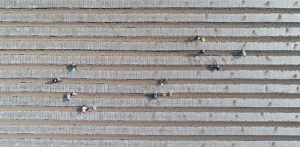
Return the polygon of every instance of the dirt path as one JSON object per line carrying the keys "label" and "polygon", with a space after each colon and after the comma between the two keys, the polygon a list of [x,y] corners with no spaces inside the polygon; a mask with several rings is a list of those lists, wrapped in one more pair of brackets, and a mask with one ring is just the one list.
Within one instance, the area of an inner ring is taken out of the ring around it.
{"label": "dirt path", "polygon": [[[66,55],[64,56],[70,55],[74,55],[72,56],[78,55],[95,56],[93,55],[104,56],[133,56],[131,55],[138,56],[178,56],[195,57],[200,56],[199,51],[100,51],[102,50],[97,51],[75,50],[68,49],[64,50],[2,50],[0,51],[0,55],[12,54],[31,55]],[[265,51],[267,52],[259,51],[247,51],[247,56],[255,56],[259,55],[260,56],[300,56],[300,52],[298,51]],[[205,54],[202,56],[232,56],[236,54],[240,53],[240,51],[213,50],[206,50]]]}
{"label": "dirt path", "polygon": [[[211,68],[211,67],[207,65],[195,66],[143,66],[123,65],[113,65],[115,66],[107,65],[80,65],[80,69],[85,70],[150,70],[148,69],[155,70],[206,70]],[[271,66],[255,65],[257,66],[251,65],[222,65],[222,70],[226,71],[229,70],[270,70],[291,71],[299,71],[299,67],[297,66]],[[6,70],[23,69],[44,69],[45,67],[48,69],[53,69],[66,70],[66,65],[34,65],[24,64],[20,65],[18,64],[14,64],[12,65],[1,65],[1,68]]]}
{"label": "dirt path", "polygon": [[[177,79],[173,79],[168,82],[168,85],[177,84],[182,84],[180,85],[189,84],[231,84],[235,85],[244,84],[259,84],[263,85],[272,84],[293,85],[298,85],[300,80],[290,79],[292,80],[267,80],[257,79],[259,80],[251,79],[183,79],[175,80]],[[158,82],[158,80],[148,79],[150,80],[115,80],[95,79],[63,79],[63,83],[74,84],[98,84],[119,85],[156,85]],[[50,79],[2,79],[2,83],[46,83],[52,80]],[[58,84],[60,83],[56,84],[54,85],[60,85]]]}
{"label": "dirt path", "polygon": [[104,126],[106,125],[109,126],[119,126],[117,125],[124,126],[175,126],[188,126],[192,127],[207,126],[225,126],[223,125],[230,126],[260,126],[273,127],[271,126],[278,127],[282,126],[289,127],[295,127],[299,126],[299,122],[231,122],[209,122],[211,121],[203,122],[158,122],[160,121],[147,122],[139,121],[141,122],[134,121],[69,121],[63,120],[65,121],[53,120],[21,120],[23,121],[17,120],[7,120],[3,119],[0,124],[3,125],[8,125],[12,124],[19,125],[50,125],[69,125],[82,126],[86,125],[91,126],[95,126],[99,125],[99,122]]}
{"label": "dirt path", "polygon": [[[96,112],[234,112],[238,113],[247,112],[251,113],[254,112],[265,113],[270,112],[275,113],[279,112],[286,113],[300,113],[300,110],[297,108],[288,108],[290,109],[284,108],[233,108],[235,107],[227,108],[218,108],[214,107],[208,108],[209,107],[197,108],[171,108],[171,107],[167,109],[163,108],[150,108],[152,107],[146,108],[134,108],[130,107],[128,108],[99,108],[96,110],[91,110],[90,114],[91,113]],[[71,112],[76,112],[79,107],[80,106],[74,107],[45,107],[25,106],[1,106],[0,111],[50,111]]]}
{"label": "dirt path", "polygon": [[198,140],[225,141],[254,141],[252,140],[261,141],[292,141],[299,140],[300,138],[299,136],[246,136],[163,136],[159,135],[155,136],[148,136],[126,135],[65,135],[43,134],[34,135],[30,134],[13,134],[5,135],[1,134],[0,137],[4,139],[11,139],[15,138],[18,139],[22,138],[27,139],[35,138],[44,139],[68,140],[97,140],[95,139],[102,140],[100,139],[107,140]]}
{"label": "dirt path", "polygon": [[[275,99],[280,98],[288,98],[292,99],[299,98],[299,94],[291,94],[271,93],[267,94],[249,93],[238,93],[240,94],[234,93],[178,93],[178,94],[171,96],[173,97],[167,97],[172,99],[185,98],[260,98],[262,99],[267,98],[271,98]],[[128,98],[150,98],[144,94],[109,94],[105,93],[101,94],[83,93],[78,93],[80,98],[86,99],[99,98],[109,98],[113,99]],[[40,93],[34,92],[36,93],[28,92],[8,92],[6,93],[0,93],[1,98],[2,97],[13,97],[11,98],[18,97],[32,97],[43,98],[47,97],[62,98],[65,93]]]}
{"label": "dirt path", "polygon": [[15,12],[25,13],[67,13],[65,12],[72,13],[196,13],[194,14],[201,13],[213,13],[217,14],[222,13],[229,13],[233,14],[246,13],[299,13],[300,11],[299,9],[271,9],[249,8],[151,8],[147,9],[143,8],[127,9],[119,9],[113,8],[115,9],[0,9],[0,13],[17,13]]}

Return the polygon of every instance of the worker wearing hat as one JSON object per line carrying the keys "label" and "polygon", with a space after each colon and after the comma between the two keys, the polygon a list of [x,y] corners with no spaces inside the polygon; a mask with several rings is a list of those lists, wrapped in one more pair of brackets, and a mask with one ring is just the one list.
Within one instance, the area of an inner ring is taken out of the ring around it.
{"label": "worker wearing hat", "polygon": [[246,53],[243,48],[242,50],[241,48],[241,55],[244,57],[246,57]]}
{"label": "worker wearing hat", "polygon": [[168,81],[167,77],[166,79],[162,80],[161,81],[161,85],[163,85],[167,83]]}
{"label": "worker wearing hat", "polygon": [[67,93],[67,97],[66,100],[69,101],[70,101],[71,95],[71,93]]}
{"label": "worker wearing hat", "polygon": [[82,110],[83,115],[85,112],[89,110],[89,108],[87,106],[83,105]]}
{"label": "worker wearing hat", "polygon": [[200,41],[205,42],[206,41],[204,37],[197,36],[196,39],[198,40],[202,40]]}
{"label": "worker wearing hat", "polygon": [[218,62],[215,67],[217,70],[218,72],[220,69],[220,67]]}
{"label": "worker wearing hat", "polygon": [[72,62],[71,66],[72,70],[77,70],[77,68],[75,67],[77,67],[74,62],[73,64]]}
{"label": "worker wearing hat", "polygon": [[56,83],[61,82],[63,81],[59,78],[55,78],[51,80],[53,81],[52,82]]}

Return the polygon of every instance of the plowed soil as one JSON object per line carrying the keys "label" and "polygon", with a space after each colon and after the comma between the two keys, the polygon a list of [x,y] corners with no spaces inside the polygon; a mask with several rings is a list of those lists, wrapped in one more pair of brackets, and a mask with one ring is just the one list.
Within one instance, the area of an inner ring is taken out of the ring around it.
{"label": "plowed soil", "polygon": [[[57,125],[92,126],[102,125],[125,126],[206,126],[214,127],[217,126],[260,126],[283,127],[298,127],[300,122],[286,122],[282,121],[276,122],[199,122],[162,122],[158,121],[148,122],[143,122],[134,120],[130,121],[72,121],[50,120],[12,120],[0,119],[0,125]],[[235,136],[211,136],[207,135],[193,136],[177,136],[173,135],[167,136],[159,135],[155,136],[123,135],[112,135],[74,135],[42,134],[0,134],[0,138],[7,139],[18,138],[32,138],[66,140],[85,140],[99,139],[118,140],[122,139],[129,140],[225,140],[231,141],[235,140],[248,141],[259,140],[264,141],[287,140],[300,140],[300,136],[280,136],[276,135],[268,136],[249,136],[245,135]],[[295,9],[291,10],[287,9],[193,9],[185,9],[169,8],[167,9],[35,9],[1,9],[0,13],[51,13],[55,14],[68,13],[169,13],[199,14],[204,13],[224,13],[233,14],[237,13],[241,14],[252,13],[295,13],[299,14],[300,10]],[[150,22],[140,23],[66,23],[62,22],[56,23],[29,23],[11,21],[13,22],[1,22],[0,26],[19,26],[46,27],[57,26],[61,27],[78,26],[92,26],[109,28],[128,27],[160,27],[164,28],[175,27],[204,27],[227,28],[247,28],[270,27],[299,27],[298,23],[221,23],[154,23]],[[141,51],[111,51],[59,50],[15,50],[9,48],[0,51],[1,55],[7,54],[48,55],[90,55],[125,56],[198,56],[198,52],[194,51],[163,52]],[[142,107],[140,108],[97,108],[97,110],[91,110],[87,113],[100,112],[256,112],[263,113],[267,112],[300,113],[299,108],[224,108],[220,107],[190,108],[154,108]],[[84,40],[111,41],[120,42],[124,41],[133,42],[184,42],[192,40],[196,37],[194,36],[164,37],[166,36],[143,37],[74,37],[14,36],[0,36],[0,40],[69,40],[73,41]],[[299,94],[270,93],[272,94],[256,93],[176,93],[171,97],[167,97],[176,99],[190,97],[199,98],[246,98],[299,98]],[[123,65],[78,65],[78,69],[109,70],[207,70],[207,65],[195,66],[159,66]],[[285,80],[254,80],[250,79],[220,80],[215,79],[203,80],[170,80],[168,84],[196,84],[200,83],[209,84],[287,84],[299,84],[299,80],[291,79]],[[207,42],[292,42],[299,41],[300,36],[292,37],[284,37],[280,36],[268,37],[215,37],[205,36]],[[119,80],[71,79],[65,78],[63,83],[78,83],[82,84],[101,83],[112,85],[121,84],[134,84],[138,85],[147,84],[154,84],[158,81],[152,79],[144,80]],[[222,70],[295,70],[299,71],[299,66],[276,66],[240,65],[222,65]],[[77,107],[67,107],[9,106],[1,106],[0,111],[23,111],[27,110],[76,112]],[[122,98],[147,98],[147,96],[139,93],[133,94],[106,94],[78,93],[78,97],[85,99],[90,99],[98,97],[115,99]],[[41,65],[29,64],[21,65],[12,63],[7,65],[0,65],[0,68],[8,71],[14,69],[65,69],[66,65]],[[56,93],[12,92],[10,93],[0,93],[0,97],[35,97],[39,98],[52,97],[62,97],[65,93]],[[249,51],[246,56],[300,56],[300,51],[271,51],[265,52]],[[0,79],[2,83],[17,83],[22,82],[45,83],[51,80],[43,78],[39,79],[30,78],[26,79],[9,79]],[[236,50],[234,51],[207,51],[204,56],[231,56],[240,51]]]}

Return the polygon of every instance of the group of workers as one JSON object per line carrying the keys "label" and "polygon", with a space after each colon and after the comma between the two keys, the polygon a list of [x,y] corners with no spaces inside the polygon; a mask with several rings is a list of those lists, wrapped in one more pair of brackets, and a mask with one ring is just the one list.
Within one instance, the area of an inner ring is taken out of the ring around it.
{"label": "group of workers", "polygon": [[[75,96],[78,94],[75,92],[70,93],[72,92],[68,92],[66,95],[66,101],[70,101],[71,100],[71,96]],[[84,113],[90,109],[86,106],[84,105],[81,107],[82,113]],[[63,81],[59,78],[53,78],[52,81],[54,83],[58,83]],[[72,63],[70,67],[71,67],[71,71],[73,70],[77,70],[77,67],[75,63]],[[97,108],[93,107],[94,110]]]}
{"label": "group of workers", "polygon": [[[159,81],[160,85],[163,85],[168,83],[168,79],[167,78]],[[170,93],[162,93],[162,96],[168,96],[166,95],[171,96],[172,96],[172,92],[168,92]],[[156,100],[158,98],[158,94],[155,92],[153,95],[153,99]]]}
{"label": "group of workers", "polygon": [[[71,96],[75,96],[77,95],[76,92],[71,92],[73,93],[68,92],[70,93],[67,93],[67,97],[66,100],[70,102]],[[82,109],[82,113],[84,113],[90,109],[87,106],[83,105],[81,109]],[[61,82],[63,81],[59,78],[55,78],[51,80],[55,83],[57,83]],[[206,41],[204,37],[196,36],[196,40],[202,40],[200,41],[204,42]],[[77,67],[74,62],[73,64],[72,62],[71,66],[71,70],[77,70]],[[220,70],[220,66],[219,63],[215,63],[217,64],[213,67],[218,71]],[[162,85],[166,84],[168,81],[168,79],[163,79],[165,80],[161,80],[160,83]],[[241,53],[241,55],[244,57],[246,57],[246,53],[242,48]],[[158,98],[158,94],[156,93],[154,93],[153,96],[154,99],[157,99]],[[202,55],[205,54],[205,50],[203,49],[202,51],[201,49],[199,53]],[[169,96],[173,96],[172,95],[171,91],[170,93],[168,93]],[[166,96],[165,92],[163,96]],[[93,109],[96,109],[94,106]]]}
{"label": "group of workers", "polygon": [[[201,40],[201,42],[205,42],[206,41],[204,37],[196,36],[196,40]],[[246,53],[244,49],[241,49],[240,55],[244,57],[246,57]],[[217,64],[213,67],[218,71],[220,70],[220,66],[219,63],[215,63]],[[200,50],[199,54],[204,55],[205,51],[203,48],[202,50]]]}

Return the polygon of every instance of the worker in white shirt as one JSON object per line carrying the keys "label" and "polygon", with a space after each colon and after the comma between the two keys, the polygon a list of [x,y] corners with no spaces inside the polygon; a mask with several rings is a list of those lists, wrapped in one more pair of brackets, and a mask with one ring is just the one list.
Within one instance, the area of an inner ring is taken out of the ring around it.
{"label": "worker in white shirt", "polygon": [[90,109],[86,106],[84,104],[82,108],[82,113],[84,113]]}

